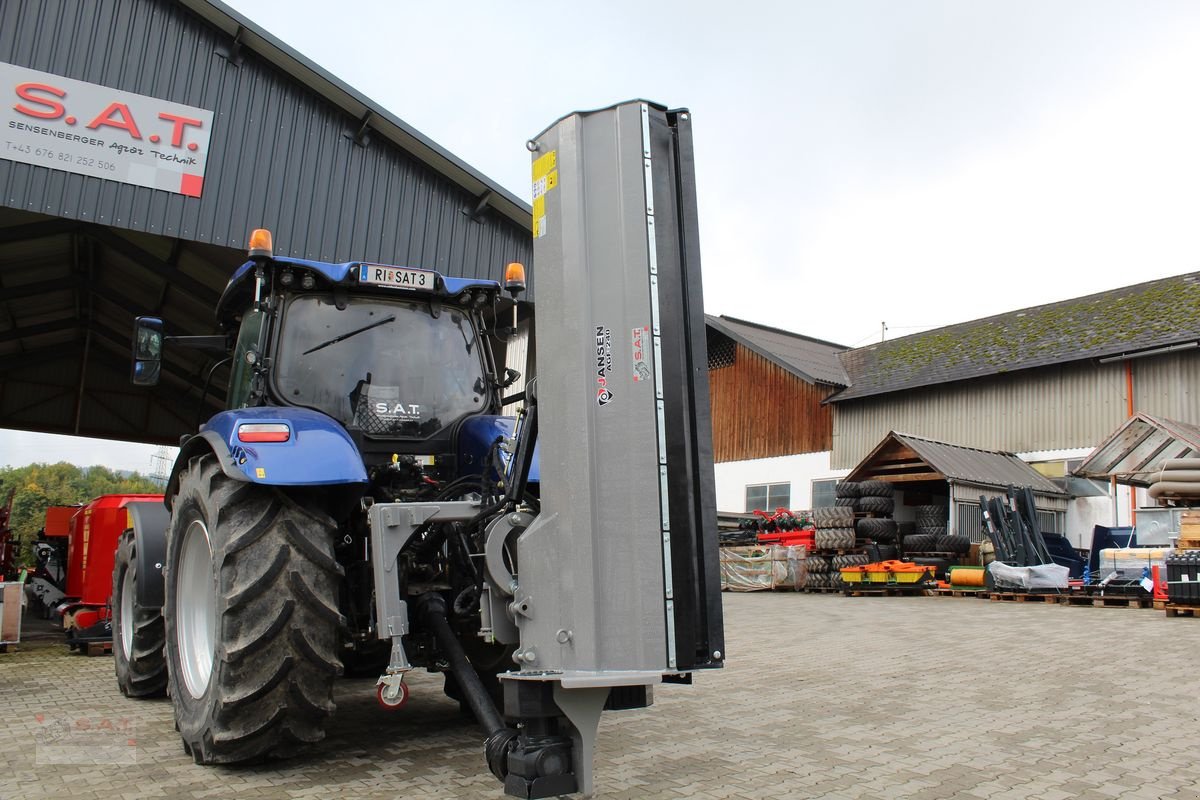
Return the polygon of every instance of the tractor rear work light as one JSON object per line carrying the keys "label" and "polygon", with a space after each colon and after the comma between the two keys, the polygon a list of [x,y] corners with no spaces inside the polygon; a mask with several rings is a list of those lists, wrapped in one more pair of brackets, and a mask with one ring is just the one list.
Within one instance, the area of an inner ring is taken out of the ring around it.
{"label": "tractor rear work light", "polygon": [[290,429],[288,425],[280,423],[247,423],[238,425],[237,436],[239,441],[246,443],[287,442],[290,438]]}
{"label": "tractor rear work light", "polygon": [[262,258],[270,258],[273,254],[273,248],[272,235],[270,231],[266,229],[254,229],[250,235],[248,250],[248,256],[251,258],[261,257]]}

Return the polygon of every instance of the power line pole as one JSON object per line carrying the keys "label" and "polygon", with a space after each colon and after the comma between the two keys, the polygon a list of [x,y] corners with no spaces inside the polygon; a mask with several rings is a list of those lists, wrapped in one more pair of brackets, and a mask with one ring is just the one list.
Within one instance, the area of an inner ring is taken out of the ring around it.
{"label": "power line pole", "polygon": [[152,457],[151,480],[161,486],[166,486],[169,475],[171,460],[168,447],[159,445]]}

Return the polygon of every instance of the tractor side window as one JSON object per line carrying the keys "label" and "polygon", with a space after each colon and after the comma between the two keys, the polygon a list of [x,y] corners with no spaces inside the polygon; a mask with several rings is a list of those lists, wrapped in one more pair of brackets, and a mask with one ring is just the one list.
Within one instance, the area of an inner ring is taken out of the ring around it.
{"label": "tractor side window", "polygon": [[232,364],[227,407],[231,409],[244,408],[248,402],[254,369],[246,359],[246,353],[256,351],[262,330],[264,312],[255,310],[245,313],[235,347]]}

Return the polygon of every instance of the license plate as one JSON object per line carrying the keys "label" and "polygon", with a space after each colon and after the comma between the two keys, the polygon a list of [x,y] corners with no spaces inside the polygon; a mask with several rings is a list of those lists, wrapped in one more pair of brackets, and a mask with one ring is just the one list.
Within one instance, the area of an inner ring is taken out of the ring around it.
{"label": "license plate", "polygon": [[359,283],[364,284],[383,286],[406,289],[432,291],[436,289],[436,273],[431,271],[387,266],[372,264],[360,264]]}

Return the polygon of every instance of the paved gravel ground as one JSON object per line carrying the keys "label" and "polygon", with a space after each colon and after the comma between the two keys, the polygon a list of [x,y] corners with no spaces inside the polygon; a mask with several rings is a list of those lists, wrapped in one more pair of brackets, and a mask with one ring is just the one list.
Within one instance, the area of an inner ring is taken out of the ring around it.
{"label": "paved gravel ground", "polygon": [[[1000,603],[971,598],[885,598],[763,593],[725,596],[728,668],[700,676],[695,687],[660,687],[651,709],[605,714],[597,747],[598,798],[987,798],[994,800],[1089,798],[1200,798],[1200,619],[1170,618],[1151,610]],[[378,710],[369,680],[345,681],[338,688],[338,711],[326,741],[304,758],[258,768],[199,768],[181,751],[167,700],[133,701],[121,697],[111,676],[111,658],[68,655],[65,646],[34,642],[0,657],[0,798],[389,798],[500,798],[502,793],[482,762],[480,734],[441,693],[440,678],[415,674],[412,701],[398,714]]]}

